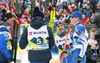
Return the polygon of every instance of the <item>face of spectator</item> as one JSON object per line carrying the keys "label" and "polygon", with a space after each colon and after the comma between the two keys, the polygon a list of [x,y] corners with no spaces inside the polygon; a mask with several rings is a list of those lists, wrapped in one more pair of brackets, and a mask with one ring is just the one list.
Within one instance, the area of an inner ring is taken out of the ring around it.
{"label": "face of spectator", "polygon": [[28,4],[28,8],[31,8],[30,4],[29,6]]}
{"label": "face of spectator", "polygon": [[6,19],[6,23],[9,23],[7,24],[12,25],[14,20],[16,19],[13,17],[11,18],[7,20]]}
{"label": "face of spectator", "polygon": [[66,13],[66,11],[65,9],[63,13]]}
{"label": "face of spectator", "polygon": [[49,6],[51,6],[51,3],[49,3]]}
{"label": "face of spectator", "polygon": [[77,1],[73,0],[74,3]]}
{"label": "face of spectator", "polygon": [[28,11],[24,10],[24,13],[27,14],[27,12]]}
{"label": "face of spectator", "polygon": [[29,14],[29,18],[31,18],[31,14]]}
{"label": "face of spectator", "polygon": [[84,19],[85,17],[84,13],[82,18]]}
{"label": "face of spectator", "polygon": [[70,8],[70,12],[74,11],[72,10],[74,9]]}
{"label": "face of spectator", "polygon": [[51,8],[54,10],[55,10],[55,7]]}
{"label": "face of spectator", "polygon": [[39,2],[39,0],[36,1]]}
{"label": "face of spectator", "polygon": [[48,8],[45,9],[48,10]]}
{"label": "face of spectator", "polygon": [[23,18],[26,16],[22,15],[22,19]]}
{"label": "face of spectator", "polygon": [[54,0],[51,1],[54,2]]}
{"label": "face of spectator", "polygon": [[85,1],[82,2],[85,3]]}
{"label": "face of spectator", "polygon": [[59,2],[59,5],[61,5],[61,2]]}
{"label": "face of spectator", "polygon": [[2,8],[0,8],[0,13],[2,10]]}
{"label": "face of spectator", "polygon": [[60,24],[56,27],[56,31],[60,34],[64,32],[64,25]]}
{"label": "face of spectator", "polygon": [[25,1],[28,2],[28,0]]}
{"label": "face of spectator", "polygon": [[90,32],[90,37],[91,39],[95,39],[96,32]]}
{"label": "face of spectator", "polygon": [[23,6],[23,4],[22,2],[20,6]]}
{"label": "face of spectator", "polygon": [[94,16],[96,14],[94,13],[91,15]]}
{"label": "face of spectator", "polygon": [[97,4],[97,8],[100,9],[100,4]]}
{"label": "face of spectator", "polygon": [[69,1],[69,4],[71,4],[71,1]]}
{"label": "face of spectator", "polygon": [[62,15],[59,19],[62,21],[63,20],[63,16]]}
{"label": "face of spectator", "polygon": [[90,6],[88,6],[87,9],[90,9]]}

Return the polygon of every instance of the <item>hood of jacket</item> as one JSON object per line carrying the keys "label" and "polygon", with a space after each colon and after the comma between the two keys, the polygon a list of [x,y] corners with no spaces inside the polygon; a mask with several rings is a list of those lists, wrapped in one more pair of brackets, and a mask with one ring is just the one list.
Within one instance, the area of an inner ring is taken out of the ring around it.
{"label": "hood of jacket", "polygon": [[0,21],[0,26],[5,26],[9,29],[10,29],[10,25],[3,21]]}
{"label": "hood of jacket", "polygon": [[0,27],[2,25],[6,26],[10,26],[10,25],[3,21],[0,21]]}
{"label": "hood of jacket", "polygon": [[32,18],[30,26],[33,28],[38,29],[42,26],[45,25],[42,17],[38,16],[37,16],[33,18]]}

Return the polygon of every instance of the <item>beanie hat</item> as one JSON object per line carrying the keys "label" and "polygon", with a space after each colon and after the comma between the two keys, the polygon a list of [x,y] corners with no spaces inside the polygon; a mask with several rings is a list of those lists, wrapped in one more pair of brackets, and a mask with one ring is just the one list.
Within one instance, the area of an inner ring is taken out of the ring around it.
{"label": "beanie hat", "polygon": [[36,7],[34,8],[33,17],[39,16],[43,18],[44,18],[44,13],[41,11],[40,11],[38,7]]}
{"label": "beanie hat", "polygon": [[13,16],[9,11],[8,9],[7,14],[6,12],[4,16],[3,14],[2,20],[5,21],[13,17]]}
{"label": "beanie hat", "polygon": [[87,1],[88,5],[90,2],[91,1]]}
{"label": "beanie hat", "polygon": [[64,25],[63,24],[62,21],[58,20],[57,20],[54,25],[54,27],[56,27],[60,24]]}
{"label": "beanie hat", "polygon": [[72,13],[72,16],[76,17],[81,20],[80,21],[82,20],[82,13],[80,11],[76,11]]}
{"label": "beanie hat", "polygon": [[2,13],[6,13],[6,10],[4,9],[2,9]]}

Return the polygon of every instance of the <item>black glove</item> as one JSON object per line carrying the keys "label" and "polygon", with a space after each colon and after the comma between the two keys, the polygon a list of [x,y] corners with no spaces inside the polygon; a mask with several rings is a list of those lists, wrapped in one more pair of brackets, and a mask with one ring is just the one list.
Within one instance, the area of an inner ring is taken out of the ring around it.
{"label": "black glove", "polygon": [[63,51],[62,53],[67,53],[67,51]]}
{"label": "black glove", "polygon": [[86,54],[88,56],[92,55],[95,51],[94,49],[87,49]]}
{"label": "black glove", "polygon": [[7,62],[12,62],[13,60],[12,56],[11,58],[7,59],[9,61]]}
{"label": "black glove", "polygon": [[82,58],[79,56],[78,58],[78,62],[76,63],[81,63]]}

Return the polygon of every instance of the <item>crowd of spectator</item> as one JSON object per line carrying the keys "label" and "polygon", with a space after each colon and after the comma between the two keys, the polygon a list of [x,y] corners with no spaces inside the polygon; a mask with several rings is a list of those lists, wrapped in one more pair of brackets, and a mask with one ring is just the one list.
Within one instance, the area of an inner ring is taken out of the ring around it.
{"label": "crowd of spectator", "polygon": [[[85,25],[87,24],[91,24],[89,25],[94,24],[95,24],[94,20],[95,16],[96,13],[100,13],[100,0],[36,0],[35,2],[35,6],[39,7],[40,10],[42,10],[40,11],[44,13],[45,17],[44,21],[47,23],[49,23],[51,14],[51,10],[54,11],[55,11],[55,22],[56,20],[60,20],[64,23],[63,24],[69,25],[70,23],[71,14],[76,11],[81,11],[83,16],[81,22],[81,24]],[[19,18],[22,23],[27,24],[25,23],[29,23],[31,22],[31,18],[34,16],[31,15],[33,11],[31,11],[31,5],[33,5],[31,1],[32,0],[25,0],[25,2],[23,1],[20,2],[20,16]],[[5,14],[7,10],[11,10],[10,11],[12,14],[16,12],[15,8],[16,4],[16,1],[14,0],[10,0],[6,1],[1,1],[0,4],[0,20],[4,19],[3,17]]]}
{"label": "crowd of spectator", "polygon": [[[55,14],[56,18],[54,19],[58,20],[60,20],[65,24],[69,24],[70,22],[70,20],[69,20],[72,13],[78,10],[82,12],[83,16],[81,23],[84,25],[87,24],[94,24],[94,16],[96,12],[100,12],[100,1],[98,0],[36,0],[35,2],[35,6],[38,6],[40,8],[43,13],[44,11],[45,17],[45,22],[49,23],[50,20],[51,10],[55,10],[56,12],[55,11],[56,16]],[[24,23],[30,23],[32,17],[31,14],[31,0],[26,0],[25,2],[21,1],[20,4],[20,20]],[[1,1],[0,4],[0,16],[2,20],[2,16],[5,12],[4,9],[7,10],[9,10],[13,13],[15,13],[15,7],[16,1],[14,0],[9,1],[11,0],[7,1]]]}
{"label": "crowd of spectator", "polygon": [[[49,0],[45,1],[41,0],[36,0],[36,4],[35,2],[36,6],[38,6],[41,10],[42,11],[43,11],[45,15],[46,19],[46,20],[44,21],[49,22],[50,16],[50,11],[52,10],[56,10],[56,19],[61,20],[62,17],[62,21],[64,17],[65,18],[63,23],[69,24],[70,20],[69,22],[70,14],[73,12],[79,10],[83,13],[83,17],[84,16],[82,20],[82,24],[90,24],[94,23],[93,20],[94,17],[93,17],[95,13],[96,12],[100,12],[100,2],[96,0],[92,0],[88,1],[90,0],[85,1],[83,0],[84,1],[80,0],[75,1],[77,0]],[[29,22],[31,17],[30,14],[31,16],[31,1],[27,0],[26,0],[24,5],[23,1],[21,1],[20,6],[21,21],[26,22],[27,19],[27,22]],[[4,1],[3,0],[0,4],[0,9],[2,12],[2,9],[6,9],[7,11],[9,9],[12,13],[15,12],[15,6],[14,6],[16,2],[12,0],[13,1],[6,1],[6,2]],[[27,18],[24,20],[22,20],[22,18]],[[13,12],[12,10],[13,7]]]}

